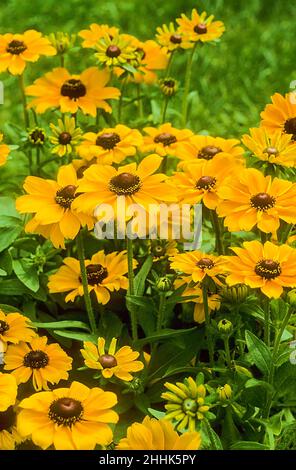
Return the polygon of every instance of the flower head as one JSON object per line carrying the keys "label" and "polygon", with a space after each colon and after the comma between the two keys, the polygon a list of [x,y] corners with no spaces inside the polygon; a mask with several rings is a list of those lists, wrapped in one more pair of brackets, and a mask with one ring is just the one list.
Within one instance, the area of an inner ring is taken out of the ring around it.
{"label": "flower head", "polygon": [[64,54],[70,49],[74,46],[76,39],[76,34],[72,34],[70,35],[67,33],[62,32],[58,31],[59,32],[48,34],[48,38],[50,42],[55,49],[57,53],[57,54],[62,55]]}
{"label": "flower head", "polygon": [[268,298],[280,298],[284,287],[296,287],[296,250],[285,244],[278,246],[268,241],[263,246],[259,241],[243,242],[243,248],[231,248],[237,256],[229,256],[225,257],[225,269],[230,273],[225,280],[230,286],[238,284],[245,284],[253,288],[259,288]]}
{"label": "flower head", "polygon": [[14,75],[21,75],[25,68],[27,62],[36,62],[41,55],[52,56],[56,54],[56,50],[52,46],[47,38],[43,37],[40,32],[33,30],[29,30],[21,34],[13,34],[9,33],[0,35],[0,72],[7,70]]}
{"label": "flower head", "polygon": [[87,48],[94,48],[99,40],[107,35],[111,38],[119,34],[119,29],[115,27],[111,27],[104,24],[99,24],[93,23],[88,27],[90,29],[82,30],[78,33],[81,38],[83,38],[82,47]]}
{"label": "flower head", "polygon": [[26,95],[34,97],[29,104],[29,108],[34,107],[37,113],[42,113],[51,108],[60,108],[61,112],[68,112],[75,114],[80,108],[84,114],[89,114],[95,118],[98,107],[110,113],[112,109],[106,100],[119,98],[121,92],[116,88],[106,86],[109,80],[109,72],[106,70],[99,70],[95,67],[90,67],[79,75],[72,75],[64,68],[56,68],[42,77],[35,80],[34,84],[26,87]]}
{"label": "flower head", "polygon": [[17,413],[16,407],[10,406],[7,410],[0,412],[0,450],[15,450],[17,444],[21,443],[22,439],[18,432],[16,427]]}
{"label": "flower head", "polygon": [[161,46],[166,52],[170,52],[174,51],[178,49],[188,49],[193,47],[193,42],[189,40],[188,34],[184,34],[178,27],[177,29],[173,23],[174,22],[170,22],[168,26],[164,24],[156,29],[157,31],[156,38],[158,42]]}
{"label": "flower head", "polygon": [[[105,255],[103,250],[92,256],[91,260],[86,260],[85,263],[86,268],[89,292],[94,291],[96,295],[98,302],[104,304],[108,303],[110,299],[110,292],[117,291],[120,289],[127,289],[128,285],[128,278],[125,276],[128,271],[127,257],[125,250],[119,253],[115,252]],[[83,287],[81,277],[80,265],[79,261],[73,258],[68,257],[64,259],[64,265],[54,274],[49,277],[48,289],[52,293],[65,292],[69,292],[65,298],[66,302],[73,301],[78,296],[83,296]],[[134,261],[134,269],[138,263]]]}
{"label": "flower head", "polygon": [[225,269],[223,265],[223,259],[219,257],[196,250],[185,253],[178,253],[170,258],[171,268],[180,273],[187,275],[187,282],[193,281],[194,283],[201,282],[208,276],[213,279],[216,284],[221,285],[219,278],[225,274]]}
{"label": "flower head", "polygon": [[[10,407],[14,405],[16,400],[17,394],[17,387],[16,380],[14,376],[10,374],[5,374],[0,372],[0,412],[4,412],[5,411]],[[1,426],[1,421],[0,423],[0,428]]]}
{"label": "flower head", "polygon": [[157,239],[151,239],[153,240],[148,240],[148,252],[153,258],[153,262],[157,262],[159,261],[166,260],[170,257],[175,255],[178,253],[177,244],[175,240]]}
{"label": "flower head", "polygon": [[101,39],[99,39],[95,46],[96,51],[95,56],[98,59],[99,63],[105,65],[103,66],[112,67],[117,66],[121,67],[128,63],[135,62],[134,66],[138,64],[138,57],[136,52],[136,48],[132,45],[130,40],[123,35],[117,34],[111,37],[109,34],[105,34]]}
{"label": "flower head", "polygon": [[11,343],[17,344],[21,341],[29,341],[36,335],[35,331],[31,328],[30,321],[27,317],[18,313],[11,313],[5,314],[0,308],[0,341],[6,344]]}
{"label": "flower head", "polygon": [[296,223],[296,217],[294,203],[296,196],[296,184],[282,179],[276,178],[273,179],[269,176],[264,176],[260,171],[253,168],[242,170],[235,178],[231,177],[225,181],[218,189],[218,194],[220,198],[220,202],[217,209],[218,215],[225,218],[224,223],[230,231],[250,230],[257,225],[260,230],[267,233],[276,231],[279,227],[281,219],[289,223]]}
{"label": "flower head", "polygon": [[48,390],[48,382],[52,384],[56,384],[61,380],[67,380],[69,375],[68,372],[71,368],[72,360],[62,349],[58,344],[47,344],[47,336],[33,338],[29,343],[22,342],[16,345],[9,345],[5,357],[5,364],[4,369],[12,371],[11,373],[16,379],[18,384],[27,382],[32,377],[34,387],[36,391],[43,390]]}
{"label": "flower head", "polygon": [[200,14],[194,8],[191,13],[191,18],[183,14],[176,20],[179,26],[179,31],[188,37],[191,41],[196,42],[200,41],[202,43],[216,40],[221,37],[225,29],[223,22],[219,21],[214,21],[214,15],[207,16],[207,14],[205,11]]}
{"label": "flower head", "polygon": [[63,120],[58,118],[58,125],[50,124],[50,127],[52,131],[52,137],[50,137],[50,141],[54,146],[51,152],[61,157],[65,155],[69,155],[74,152],[81,141],[82,136],[82,132],[80,128],[76,126],[74,117],[65,116]]}
{"label": "flower head", "polygon": [[28,139],[29,143],[33,146],[41,147],[43,146],[46,139],[46,134],[44,129],[42,128],[36,127],[29,130],[28,135]]}
{"label": "flower head", "polygon": [[201,442],[201,435],[197,432],[187,432],[180,435],[175,431],[172,423],[163,419],[159,420],[146,416],[141,423],[137,422],[128,427],[127,432],[127,436],[121,439],[116,448],[118,450],[195,450],[199,449]]}
{"label": "flower head", "polygon": [[138,63],[136,69],[131,77],[131,80],[137,83],[144,83],[150,85],[157,81],[157,71],[165,69],[167,65],[168,61],[168,56],[156,42],[152,40],[148,40],[143,42],[137,41],[136,47],[137,59]]}
{"label": "flower head", "polygon": [[112,440],[112,432],[110,426],[106,423],[117,423],[118,415],[111,408],[118,402],[115,394],[111,392],[106,392],[96,387],[91,389],[78,382],[72,382],[69,388],[61,388],[50,391],[36,393],[22,401],[19,405],[21,410],[18,416],[18,431],[22,437],[31,437],[32,441],[43,449],[48,449],[52,444],[56,450],[93,450],[97,444],[104,446],[108,445]]}
{"label": "flower head", "polygon": [[124,346],[118,349],[117,348],[117,338],[112,338],[109,348],[106,350],[105,343],[105,339],[101,337],[98,340],[97,346],[90,342],[84,342],[81,352],[84,358],[86,366],[92,369],[96,369],[101,371],[103,377],[108,379],[114,376],[121,380],[128,381],[133,380],[133,375],[131,374],[139,371],[144,368],[144,364],[140,361],[138,361],[139,353],[128,346]]}
{"label": "flower head", "polygon": [[8,155],[9,155],[10,151],[9,147],[6,144],[2,143],[1,143],[3,139],[3,135],[4,134],[0,133],[0,166],[4,165],[6,163]]}
{"label": "flower head", "polygon": [[166,123],[156,128],[152,127],[148,127],[144,128],[145,133],[147,134],[144,138],[144,143],[141,149],[144,152],[155,152],[161,156],[171,155],[175,156],[179,154],[181,151],[185,142],[188,142],[193,135],[192,131],[188,130],[189,129],[180,130],[172,127],[171,123]]}
{"label": "flower head", "polygon": [[283,97],[280,93],[275,93],[271,98],[273,104],[268,104],[265,108],[261,115],[262,120],[261,122],[261,126],[271,132],[274,132],[279,129],[282,133],[290,135],[292,140],[295,141],[296,139],[296,106],[295,97],[294,93],[290,93]]}

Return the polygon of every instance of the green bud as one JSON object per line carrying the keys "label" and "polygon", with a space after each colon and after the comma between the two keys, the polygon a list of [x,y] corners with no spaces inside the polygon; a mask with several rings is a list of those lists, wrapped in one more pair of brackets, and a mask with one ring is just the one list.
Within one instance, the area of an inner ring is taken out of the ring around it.
{"label": "green bud", "polygon": [[46,135],[44,129],[37,127],[36,127],[29,130],[28,135],[28,140],[32,146],[43,146],[46,139]]}
{"label": "green bud", "polygon": [[233,330],[233,326],[232,322],[226,319],[221,319],[218,324],[218,328],[219,332],[223,334],[224,335],[229,335],[231,334]]}
{"label": "green bud", "polygon": [[296,289],[292,289],[292,290],[288,292],[287,297],[287,299],[290,305],[295,308],[296,306]]}
{"label": "green bud", "polygon": [[172,284],[171,280],[167,277],[166,276],[164,277],[159,278],[156,284],[157,289],[161,292],[167,292],[172,288]]}
{"label": "green bud", "polygon": [[223,385],[225,386],[221,386],[217,388],[217,392],[220,400],[222,401],[226,401],[230,399],[232,395],[232,389],[230,385],[228,384]]}
{"label": "green bud", "polygon": [[249,287],[243,284],[240,284],[235,286],[229,287],[231,286],[226,286],[222,289],[221,294],[224,299],[229,302],[237,304],[243,302],[249,294]]}

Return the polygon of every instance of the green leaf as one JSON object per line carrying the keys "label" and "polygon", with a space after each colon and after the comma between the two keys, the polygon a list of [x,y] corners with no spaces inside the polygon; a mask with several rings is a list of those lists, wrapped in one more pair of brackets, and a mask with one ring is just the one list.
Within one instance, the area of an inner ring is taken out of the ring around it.
{"label": "green leaf", "polygon": [[264,375],[268,376],[272,363],[272,357],[270,349],[266,345],[265,343],[252,333],[249,331],[245,332],[246,341],[250,356],[252,361]]}
{"label": "green leaf", "polygon": [[206,435],[208,442],[208,444],[211,450],[223,450],[223,447],[220,439],[216,432],[214,431],[209,423],[205,418],[202,422],[202,428],[204,432]]}
{"label": "green leaf", "polygon": [[7,216],[17,218],[21,221],[21,217],[20,215],[17,211],[15,207],[15,200],[12,198],[5,196],[4,197],[0,197],[0,216],[2,219],[2,216]]}
{"label": "green leaf", "polygon": [[97,340],[97,335],[88,334],[81,332],[76,332],[61,330],[54,330],[54,333],[59,336],[76,340],[84,342],[89,341],[95,344],[96,344]]}
{"label": "green leaf", "polygon": [[5,304],[0,304],[0,310],[1,310],[6,313],[13,313],[17,312],[18,313],[23,314],[19,309],[13,306],[12,306]]}
{"label": "green leaf", "polygon": [[233,450],[270,450],[268,446],[254,441],[239,441],[231,445],[230,449]]}
{"label": "green leaf", "polygon": [[8,216],[0,216],[0,252],[4,251],[8,247],[14,242],[21,232],[23,228],[19,218]]}
{"label": "green leaf", "polygon": [[165,414],[164,412],[159,411],[152,408],[148,408],[148,411],[151,416],[159,420],[163,418],[164,418]]}
{"label": "green leaf", "polygon": [[186,335],[193,332],[197,330],[196,326],[195,328],[183,329],[177,329],[179,330],[171,329],[163,329],[146,338],[141,339],[137,341],[136,342],[137,346],[141,345],[141,346],[147,343],[151,343],[162,340],[167,340],[184,335]]}
{"label": "green leaf", "polygon": [[146,336],[150,336],[155,331],[156,325],[156,316],[157,312],[154,306],[152,299],[147,297],[133,295],[135,296],[126,295],[126,304],[129,311],[133,310],[136,312],[138,321],[144,332]]}
{"label": "green leaf", "polygon": [[153,264],[153,260],[152,256],[148,256],[141,268],[137,274],[134,279],[134,283],[135,295],[136,295],[140,296],[144,294],[145,288],[145,282]]}
{"label": "green leaf", "polygon": [[258,380],[254,378],[251,379],[246,381],[248,382],[245,383],[245,388],[260,387],[262,387],[266,389],[271,392],[273,392],[273,388],[271,384],[267,382],[262,380]]}
{"label": "green leaf", "polygon": [[21,296],[25,294],[26,294],[30,295],[38,300],[45,301],[47,299],[45,291],[41,288],[35,293],[33,292],[24,285],[20,280],[16,279],[5,279],[7,280],[0,281],[0,289],[1,295],[16,296]]}
{"label": "green leaf", "polygon": [[28,263],[26,259],[20,260],[17,259],[12,262],[14,271],[19,280],[27,287],[34,292],[37,292],[39,288],[39,278],[36,266],[33,266],[32,263]]}
{"label": "green leaf", "polygon": [[80,321],[74,321],[69,320],[71,321],[66,321],[46,322],[33,322],[33,325],[38,328],[51,329],[59,329],[74,328],[78,328],[83,329],[87,331],[90,331],[89,326],[84,323]]}

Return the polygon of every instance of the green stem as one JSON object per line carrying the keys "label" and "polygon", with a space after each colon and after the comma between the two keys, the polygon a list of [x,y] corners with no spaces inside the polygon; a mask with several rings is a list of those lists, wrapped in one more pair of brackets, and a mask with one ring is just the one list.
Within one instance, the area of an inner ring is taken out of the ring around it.
{"label": "green stem", "polygon": [[167,78],[170,72],[170,71],[172,64],[175,50],[173,50],[170,55],[166,68],[164,72],[164,78]]}
{"label": "green stem", "polygon": [[232,368],[232,364],[230,351],[229,344],[229,338],[225,336],[224,341],[225,352],[227,364],[230,369]]}
{"label": "green stem", "polygon": [[37,176],[40,176],[40,149],[38,146],[36,149],[36,170]]}
{"label": "green stem", "polygon": [[24,75],[22,74],[20,75],[19,76],[19,85],[21,93],[22,100],[23,106],[24,120],[26,128],[29,128],[30,125],[29,120],[29,116],[27,108],[27,104],[25,92],[24,81]]}
{"label": "green stem", "polygon": [[64,68],[65,64],[65,61],[64,54],[60,54],[60,63],[62,68]]}
{"label": "green stem", "polygon": [[165,123],[166,118],[166,114],[169,100],[169,98],[170,97],[166,96],[165,95],[164,100],[162,114],[162,123]]}
{"label": "green stem", "polygon": [[165,313],[166,309],[166,294],[163,292],[161,292],[160,295],[160,300],[158,313],[157,322],[157,331],[161,330],[163,326],[164,322]]}
{"label": "green stem", "polygon": [[210,319],[208,303],[208,296],[207,287],[203,281],[202,286],[203,306],[204,308],[205,316],[206,334],[209,350],[210,366],[213,367],[214,365],[214,348],[210,331]]}
{"label": "green stem", "polygon": [[213,210],[211,210],[212,224],[213,228],[215,232],[216,241],[215,248],[218,254],[220,255],[224,254],[224,249],[222,237],[221,229],[218,216],[216,212]]}
{"label": "green stem", "polygon": [[96,127],[96,131],[100,130],[99,129],[100,113],[98,108],[96,114],[96,119],[95,123]]}
{"label": "green stem", "polygon": [[83,241],[82,232],[80,231],[77,236],[76,239],[78,256],[80,264],[81,279],[83,287],[85,305],[89,320],[89,323],[91,327],[92,333],[96,333],[96,323],[89,292],[88,287],[87,273],[85,263],[85,258]]}
{"label": "green stem", "polygon": [[123,81],[121,87],[120,92],[121,90],[121,92],[119,100],[118,111],[118,123],[120,123],[122,115],[122,113],[123,97],[125,88],[125,84]]}
{"label": "green stem", "polygon": [[138,108],[139,118],[142,119],[143,117],[143,103],[141,95],[141,86],[138,82],[137,87],[137,100]]}
{"label": "green stem", "polygon": [[[133,296],[135,294],[134,287],[134,281],[133,260],[133,240],[127,237],[126,242],[127,240],[127,250],[128,268],[129,290],[129,295]],[[137,320],[136,313],[134,309],[134,307],[132,307],[130,311],[131,320],[132,334],[133,341],[137,340],[138,338],[137,327]]]}
{"label": "green stem", "polygon": [[269,300],[268,298],[264,300],[264,341],[265,343],[269,348],[270,344],[270,305]]}
{"label": "green stem", "polygon": [[188,96],[190,89],[191,76],[192,66],[193,59],[197,44],[197,42],[196,42],[192,49],[190,54],[189,54],[186,67],[185,78],[185,82],[183,98],[182,107],[183,124],[185,127],[187,123],[188,105]]}

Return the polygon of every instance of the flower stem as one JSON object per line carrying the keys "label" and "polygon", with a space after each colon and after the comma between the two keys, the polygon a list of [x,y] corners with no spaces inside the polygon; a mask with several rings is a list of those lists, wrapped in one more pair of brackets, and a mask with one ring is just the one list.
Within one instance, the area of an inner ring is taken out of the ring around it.
{"label": "flower stem", "polygon": [[123,96],[124,94],[125,88],[125,84],[126,83],[122,82],[121,87],[121,93],[119,98],[118,111],[118,123],[120,123],[122,115]]}
{"label": "flower stem", "polygon": [[[127,240],[127,252],[128,268],[129,290],[129,295],[133,296],[134,294],[135,296],[134,285],[134,281],[133,260],[133,240],[127,237],[126,242]],[[133,341],[137,340],[138,339],[137,328],[137,318],[136,313],[134,309],[134,307],[133,306],[130,310],[131,323],[132,331],[132,335]]]}
{"label": "flower stem", "polygon": [[81,279],[83,287],[85,305],[89,320],[89,323],[91,327],[92,333],[96,333],[96,323],[94,314],[91,301],[90,294],[88,288],[87,273],[85,265],[85,259],[83,239],[81,231],[77,235],[76,239],[78,256],[80,264]]}
{"label": "flower stem", "polygon": [[164,100],[162,114],[162,123],[165,123],[166,118],[166,114],[169,100],[169,98],[170,97],[166,96],[165,95]]}
{"label": "flower stem", "polygon": [[269,299],[267,298],[268,299],[264,299],[264,341],[269,348],[270,345],[270,308]]}
{"label": "flower stem", "polygon": [[137,100],[138,108],[139,118],[142,119],[143,117],[143,101],[141,95],[141,86],[139,82],[137,85]]}
{"label": "flower stem", "polygon": [[197,43],[195,43],[188,58],[186,67],[185,78],[185,82],[183,98],[182,107],[183,124],[185,127],[187,123],[188,105],[188,96],[190,89],[191,76],[193,57],[196,49]]}
{"label": "flower stem", "polygon": [[166,296],[165,292],[161,292],[160,295],[160,300],[158,313],[157,322],[157,331],[161,330],[163,326],[165,313],[166,309]]}
{"label": "flower stem", "polygon": [[213,367],[214,363],[214,349],[211,335],[210,330],[210,320],[208,302],[208,296],[207,287],[205,283],[203,281],[202,285],[202,289],[203,303],[205,315],[206,334],[209,350],[210,366]]}
{"label": "flower stem", "polygon": [[228,336],[224,338],[225,355],[226,357],[227,364],[230,370],[232,366],[232,364],[230,351],[229,344],[229,338]]}
{"label": "flower stem", "polygon": [[218,216],[216,212],[213,210],[211,210],[212,224],[213,228],[215,232],[216,241],[216,245],[215,248],[218,254],[220,255],[224,254],[224,249],[222,237],[221,229]]}
{"label": "flower stem", "polygon": [[19,77],[19,85],[21,93],[22,100],[23,106],[24,120],[26,128],[29,128],[30,125],[29,120],[29,116],[27,108],[27,104],[25,92],[24,82],[24,78],[23,74],[20,74]]}

